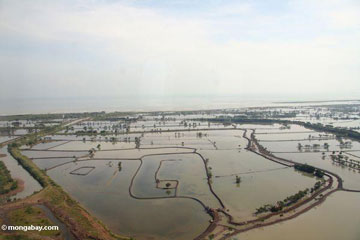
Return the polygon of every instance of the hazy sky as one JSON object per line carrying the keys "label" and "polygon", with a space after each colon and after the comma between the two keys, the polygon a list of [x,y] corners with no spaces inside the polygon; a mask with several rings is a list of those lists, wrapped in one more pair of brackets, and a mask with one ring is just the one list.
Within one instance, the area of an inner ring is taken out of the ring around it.
{"label": "hazy sky", "polygon": [[334,0],[245,0],[241,1],[201,0],[174,0],[82,1],[0,0],[0,95],[2,99],[13,97],[65,97],[157,95],[227,95],[338,96],[351,98],[360,96],[360,1]]}

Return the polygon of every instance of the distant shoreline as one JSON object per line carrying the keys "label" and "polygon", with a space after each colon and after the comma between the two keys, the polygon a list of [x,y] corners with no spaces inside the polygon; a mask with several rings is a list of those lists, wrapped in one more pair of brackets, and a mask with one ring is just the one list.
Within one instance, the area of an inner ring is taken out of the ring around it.
{"label": "distant shoreline", "polygon": [[290,103],[319,103],[336,102],[349,102],[356,101],[360,102],[360,100],[358,99],[355,99],[351,100],[325,100],[309,101],[284,101],[272,102],[276,104],[283,103],[287,104]]}
{"label": "distant shoreline", "polygon": [[281,98],[251,97],[251,98],[231,96],[219,97],[215,96],[213,97],[206,97],[162,98],[157,97],[153,98],[115,98],[111,99],[107,98],[103,99],[93,98],[86,99],[82,98],[76,99],[59,99],[55,101],[54,99],[34,99],[24,100],[14,99],[16,100],[6,99],[0,103],[0,116],[9,115],[40,114],[47,114],[52,113],[57,114],[73,112],[81,113],[82,112],[132,112],[185,111],[224,109],[238,109],[262,107],[279,107],[279,105],[303,104],[350,103],[355,100],[358,104],[360,99],[356,96],[346,96],[337,100],[335,95],[330,101],[327,97],[321,98],[295,98],[291,97],[285,98]]}
{"label": "distant shoreline", "polygon": [[[339,105],[339,103],[348,103],[355,102],[352,104],[360,104],[360,100],[352,100],[325,100],[303,101],[290,101],[262,102],[243,104],[238,105],[230,104],[226,106],[217,106],[181,107],[174,107],[154,109],[147,109],[145,106],[143,110],[135,107],[134,109],[106,109],[82,110],[75,110],[69,109],[65,110],[43,111],[26,112],[10,113],[0,113],[0,119],[5,118],[10,116],[17,117],[22,117],[32,115],[53,115],[74,114],[97,113],[111,113],[115,112],[119,113],[138,114],[164,112],[178,113],[185,112],[220,111],[224,110],[243,109],[270,108],[285,108],[290,106],[284,105],[275,105],[278,104],[312,104],[329,103],[329,105]],[[61,118],[61,116],[58,117]]]}

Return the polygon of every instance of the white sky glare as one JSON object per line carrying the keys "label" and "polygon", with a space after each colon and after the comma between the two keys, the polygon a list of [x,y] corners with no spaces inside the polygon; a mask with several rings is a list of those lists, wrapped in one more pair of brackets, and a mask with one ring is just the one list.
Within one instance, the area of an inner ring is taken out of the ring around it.
{"label": "white sky glare", "polygon": [[110,1],[82,1],[0,0],[0,98],[12,98],[17,95],[25,98],[38,97],[51,98],[62,97],[155,95],[257,95],[308,96],[315,95],[353,98],[360,96],[360,1],[332,0],[306,0],[270,1],[266,0],[230,1],[211,0],[207,1],[182,0],[174,1],[156,0]]}

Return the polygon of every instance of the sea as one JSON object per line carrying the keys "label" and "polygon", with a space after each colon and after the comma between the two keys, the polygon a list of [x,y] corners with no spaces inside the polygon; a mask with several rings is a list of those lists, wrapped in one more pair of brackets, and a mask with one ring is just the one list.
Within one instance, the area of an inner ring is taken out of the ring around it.
{"label": "sea", "polygon": [[32,114],[39,113],[58,113],[81,112],[97,112],[101,111],[110,112],[116,111],[127,112],[171,111],[182,111],[220,109],[237,109],[253,107],[266,107],[306,105],[347,104],[356,103],[360,103],[360,100],[344,99],[309,98],[303,99],[280,98],[272,97],[226,96],[134,96],[102,97],[97,96],[93,97],[78,97],[56,98],[26,98],[0,99],[0,115]]}

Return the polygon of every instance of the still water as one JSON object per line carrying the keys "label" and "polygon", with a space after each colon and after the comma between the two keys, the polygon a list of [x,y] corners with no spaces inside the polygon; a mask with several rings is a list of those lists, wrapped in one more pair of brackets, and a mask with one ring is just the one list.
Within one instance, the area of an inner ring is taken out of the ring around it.
{"label": "still water", "polygon": [[359,226],[360,220],[360,194],[343,192],[337,192],[327,198],[327,199],[324,203],[317,207],[292,220],[266,227],[257,229],[240,234],[232,239],[243,240],[303,240],[305,239],[310,240],[314,239],[321,240],[356,240],[360,239],[360,230]]}

